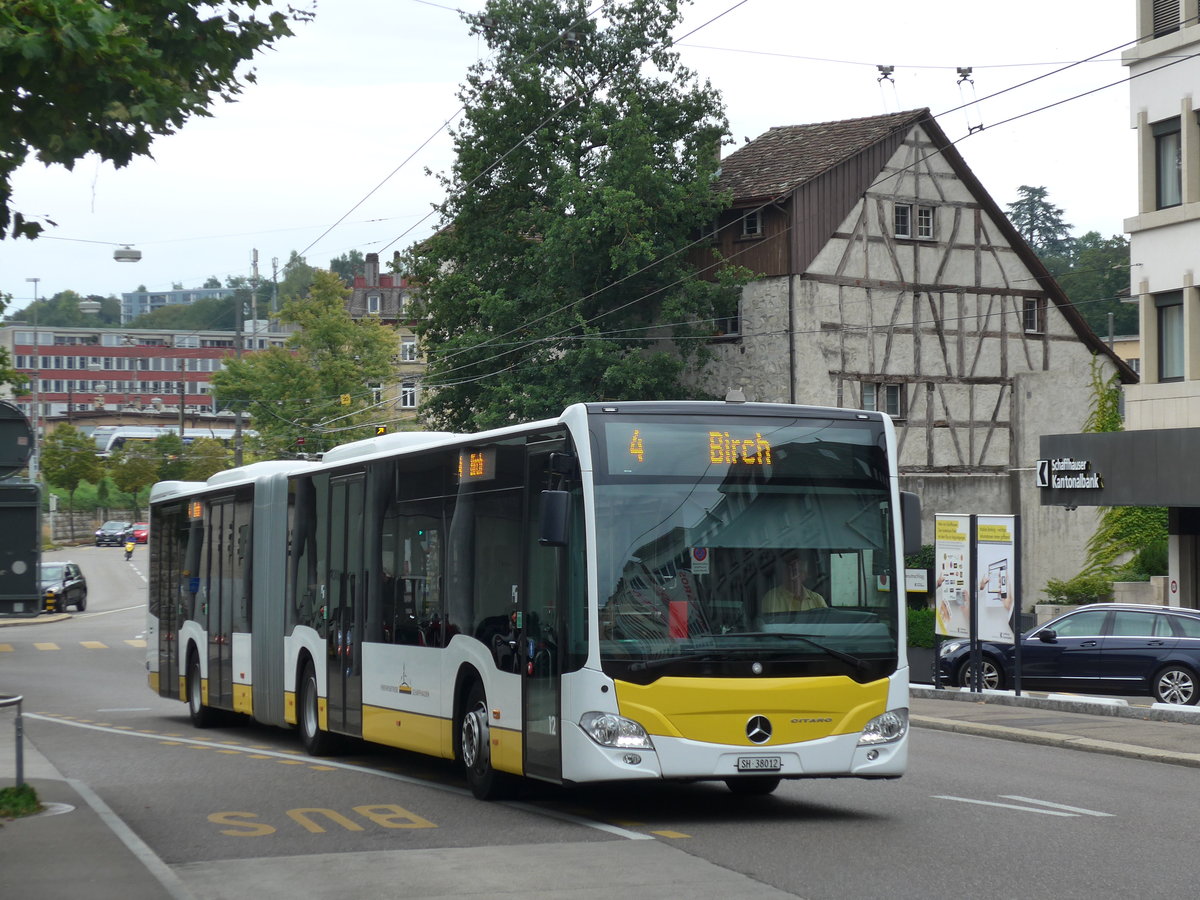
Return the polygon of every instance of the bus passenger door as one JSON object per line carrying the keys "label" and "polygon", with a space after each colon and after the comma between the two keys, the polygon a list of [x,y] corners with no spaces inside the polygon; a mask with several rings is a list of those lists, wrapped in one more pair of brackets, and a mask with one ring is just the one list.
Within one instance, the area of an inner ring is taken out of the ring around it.
{"label": "bus passenger door", "polygon": [[[520,664],[524,687],[524,719],[525,775],[561,782],[561,661],[561,612],[559,598],[565,595],[564,549],[539,545],[540,499],[546,484],[549,450],[530,453],[526,483],[528,513],[524,528],[526,552],[526,587],[521,604],[522,618]],[[554,442],[554,448],[559,449],[562,442]]]}
{"label": "bus passenger door", "polygon": [[364,510],[364,476],[360,473],[334,479],[330,483],[329,560],[329,624],[327,652],[328,722],[330,730],[358,736],[362,734],[362,684],[361,653],[365,603],[363,518]]}
{"label": "bus passenger door", "polygon": [[236,528],[234,503],[228,499],[211,502],[208,512],[209,517],[207,589],[208,685],[208,703],[215,707],[232,710],[232,625],[234,584],[238,575],[236,567]]}

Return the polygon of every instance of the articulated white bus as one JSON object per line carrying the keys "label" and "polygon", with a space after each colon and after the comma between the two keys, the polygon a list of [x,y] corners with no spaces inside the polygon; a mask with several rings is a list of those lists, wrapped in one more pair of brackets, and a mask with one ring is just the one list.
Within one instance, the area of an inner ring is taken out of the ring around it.
{"label": "articulated white bus", "polygon": [[[342,735],[459,761],[476,796],[490,798],[522,776],[557,783],[651,780],[723,780],[735,793],[768,794],[785,778],[897,778],[906,770],[908,723],[903,553],[920,543],[917,498],[897,490],[893,423],[882,413],[753,403],[642,402],[578,404],[549,420],[471,435],[398,433],[336,447],[319,462],[265,462],[219,473],[204,483],[160,482],[152,492],[148,671],[152,690],[187,702],[193,723],[205,727],[223,710],[297,730],[311,754],[330,753]],[[808,584],[784,595],[798,558],[808,569]]]}

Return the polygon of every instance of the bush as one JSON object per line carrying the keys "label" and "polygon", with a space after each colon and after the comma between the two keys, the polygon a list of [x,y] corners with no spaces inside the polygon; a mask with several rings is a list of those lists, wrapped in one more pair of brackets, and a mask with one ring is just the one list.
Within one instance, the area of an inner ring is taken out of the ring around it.
{"label": "bush", "polygon": [[909,608],[907,612],[908,644],[910,646],[931,648],[935,646],[935,611],[929,608],[917,609]]}
{"label": "bush", "polygon": [[34,789],[26,783],[21,785],[0,788],[0,818],[16,818],[34,814],[42,810],[42,806]]}
{"label": "bush", "polygon": [[1076,605],[1099,602],[1111,599],[1113,595],[1112,580],[1104,575],[1092,573],[1082,573],[1068,580],[1049,579],[1044,589],[1048,603]]}

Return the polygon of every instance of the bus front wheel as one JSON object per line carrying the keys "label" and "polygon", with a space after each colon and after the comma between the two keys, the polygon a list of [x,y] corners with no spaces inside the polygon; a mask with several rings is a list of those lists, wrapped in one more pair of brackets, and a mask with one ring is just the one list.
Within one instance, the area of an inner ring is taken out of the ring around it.
{"label": "bus front wheel", "polygon": [[313,663],[309,662],[304,666],[299,685],[299,706],[298,717],[302,742],[306,752],[313,756],[327,756],[335,753],[335,740],[333,735],[321,729],[318,687]]}
{"label": "bus front wheel", "polygon": [[744,777],[726,779],[725,782],[730,791],[737,795],[748,796],[763,796],[774,792],[781,782],[780,777],[768,776],[742,776]]}
{"label": "bus front wheel", "polygon": [[501,796],[505,778],[492,767],[491,745],[485,692],[481,684],[475,681],[468,692],[460,727],[460,754],[467,782],[475,797],[482,800],[494,800]]}

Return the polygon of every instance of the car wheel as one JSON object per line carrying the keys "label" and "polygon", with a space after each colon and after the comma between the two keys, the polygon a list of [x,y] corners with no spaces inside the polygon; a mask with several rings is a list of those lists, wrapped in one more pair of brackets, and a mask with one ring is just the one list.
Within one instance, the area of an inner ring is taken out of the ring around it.
{"label": "car wheel", "polygon": [[216,712],[203,704],[203,688],[198,658],[193,653],[189,658],[187,671],[186,686],[189,714],[193,726],[197,728],[207,728],[215,724]]}
{"label": "car wheel", "polygon": [[[1004,675],[994,660],[984,655],[981,662],[982,688],[986,690],[1004,690]],[[968,659],[961,667],[959,672],[958,685],[965,687],[971,687],[973,683],[972,668]]]}
{"label": "car wheel", "polygon": [[312,756],[328,756],[336,753],[337,745],[335,736],[320,728],[319,691],[314,667],[311,662],[306,662],[303,669],[299,686],[299,702],[298,717],[302,743],[307,753]]}
{"label": "car wheel", "polygon": [[1195,705],[1200,697],[1196,676],[1191,669],[1178,665],[1169,665],[1155,675],[1153,683],[1153,695],[1157,702],[1178,705]]}
{"label": "car wheel", "polygon": [[780,777],[766,776],[750,776],[746,777],[725,779],[725,783],[730,791],[737,795],[748,796],[764,796],[774,792],[781,782]]}
{"label": "car wheel", "polygon": [[86,590],[80,593],[75,604],[76,609],[78,612],[82,612],[86,610],[87,602],[87,595]]}
{"label": "car wheel", "polygon": [[460,755],[468,785],[475,797],[481,800],[495,800],[502,796],[505,785],[505,778],[493,768],[491,762],[491,745],[485,692],[481,684],[476,680],[469,689],[460,726]]}

